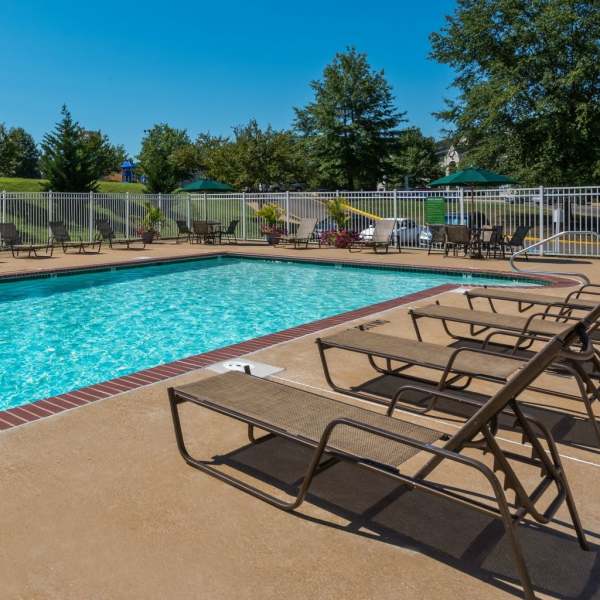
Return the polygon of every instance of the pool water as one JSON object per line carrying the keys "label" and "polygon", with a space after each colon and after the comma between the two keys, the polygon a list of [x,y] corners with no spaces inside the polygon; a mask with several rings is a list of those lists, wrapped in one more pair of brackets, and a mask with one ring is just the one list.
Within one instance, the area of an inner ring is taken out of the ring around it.
{"label": "pool water", "polygon": [[0,409],[13,407],[96,383],[336,314],[447,283],[470,284],[520,284],[512,280],[432,273],[297,262],[218,257],[191,261],[9,282],[0,284],[0,391]]}

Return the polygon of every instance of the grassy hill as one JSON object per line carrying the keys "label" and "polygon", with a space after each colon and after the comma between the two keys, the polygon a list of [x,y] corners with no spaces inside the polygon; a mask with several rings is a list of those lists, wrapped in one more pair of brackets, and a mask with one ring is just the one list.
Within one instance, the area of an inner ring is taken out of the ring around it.
{"label": "grassy hill", "polygon": [[[15,192],[43,192],[47,180],[39,179],[13,178],[4,178],[0,177],[0,191]],[[145,185],[137,183],[126,183],[107,181],[101,181],[99,184],[99,192],[108,193],[123,193],[127,192],[134,193],[143,193],[145,190]]]}

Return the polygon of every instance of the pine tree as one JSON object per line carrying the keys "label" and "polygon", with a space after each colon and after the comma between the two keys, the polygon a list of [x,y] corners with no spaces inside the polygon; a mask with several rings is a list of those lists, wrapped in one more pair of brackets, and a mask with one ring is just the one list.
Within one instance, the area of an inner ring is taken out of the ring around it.
{"label": "pine tree", "polygon": [[42,171],[48,182],[48,189],[63,192],[85,192],[97,190],[97,180],[117,168],[124,155],[124,148],[112,146],[106,136],[98,131],[85,131],[73,118],[67,107],[63,106],[61,111],[62,119],[55,127],[53,131],[45,135],[42,144],[43,153],[40,162]]}

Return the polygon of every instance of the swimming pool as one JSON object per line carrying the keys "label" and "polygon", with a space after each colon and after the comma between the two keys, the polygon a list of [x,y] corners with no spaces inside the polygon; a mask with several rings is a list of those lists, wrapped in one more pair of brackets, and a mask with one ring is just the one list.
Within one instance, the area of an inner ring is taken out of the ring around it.
{"label": "swimming pool", "polygon": [[65,392],[305,323],[447,283],[463,284],[532,285],[529,281],[421,271],[348,266],[338,264],[267,260],[232,257],[216,257],[195,260],[6,282],[0,284],[0,370],[1,410]]}

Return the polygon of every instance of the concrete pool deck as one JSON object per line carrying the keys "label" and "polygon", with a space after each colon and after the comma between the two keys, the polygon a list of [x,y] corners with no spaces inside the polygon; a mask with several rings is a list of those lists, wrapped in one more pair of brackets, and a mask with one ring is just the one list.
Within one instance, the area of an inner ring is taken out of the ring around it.
{"label": "concrete pool deck", "polygon": [[[201,369],[0,433],[0,579],[3,598],[305,598],[518,598],[518,579],[498,524],[486,517],[417,492],[399,494],[391,480],[341,464],[319,475],[308,501],[294,514],[285,513],[188,467],[176,451],[165,388],[204,377],[211,373]],[[565,416],[559,446],[593,552],[580,551],[563,507],[549,527],[520,528],[526,557],[539,597],[600,598],[600,452],[576,445],[588,436],[580,420]],[[260,246],[202,247],[164,242],[139,251],[105,250],[99,255],[56,254],[52,259],[13,259],[0,254],[0,274],[102,264],[221,251],[471,269],[509,271],[507,261],[475,261],[430,255],[418,250],[380,255],[327,249],[287,250]],[[302,475],[304,464],[286,443],[275,440],[249,448],[243,425],[195,407],[184,407],[186,432],[192,450],[199,456],[227,455],[227,467],[284,490]],[[251,359],[285,369],[273,377],[336,398],[325,382],[314,342],[317,333],[313,333],[251,354]],[[333,327],[332,331],[379,318],[378,331],[414,337],[405,306]],[[578,264],[542,259],[519,264],[531,269],[582,272],[600,281],[600,261],[577,259]],[[345,356],[342,362],[332,358],[344,383],[357,383],[374,377],[364,358]],[[582,415],[582,406],[532,394],[531,400]],[[449,343],[439,323],[429,322],[422,327],[427,340]],[[457,418],[439,412],[434,427],[453,431]],[[439,296],[443,304],[464,305],[462,295],[452,292]],[[500,443],[519,449],[515,433],[502,430]],[[427,425],[432,420],[402,411],[400,417]],[[457,485],[469,475],[452,469]],[[345,400],[380,411],[380,406]],[[489,390],[493,384],[480,383],[475,389]],[[540,293],[568,292],[545,288]],[[503,304],[508,313],[516,308]]]}

